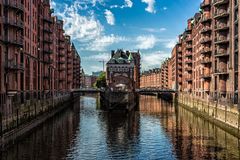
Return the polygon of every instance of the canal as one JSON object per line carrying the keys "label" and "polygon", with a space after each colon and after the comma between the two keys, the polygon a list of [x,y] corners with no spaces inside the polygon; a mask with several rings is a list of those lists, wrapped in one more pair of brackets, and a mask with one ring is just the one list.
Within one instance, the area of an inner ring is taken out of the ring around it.
{"label": "canal", "polygon": [[110,113],[100,110],[98,105],[99,98],[92,96],[87,97],[82,97],[77,101],[62,112],[35,129],[24,138],[13,145],[1,153],[1,160],[58,160],[65,159],[69,160],[112,159],[177,159],[224,159],[231,160],[240,158],[239,143],[239,139],[225,132],[218,127],[182,108],[152,96],[140,96],[140,103],[138,111],[126,114],[120,113]]}

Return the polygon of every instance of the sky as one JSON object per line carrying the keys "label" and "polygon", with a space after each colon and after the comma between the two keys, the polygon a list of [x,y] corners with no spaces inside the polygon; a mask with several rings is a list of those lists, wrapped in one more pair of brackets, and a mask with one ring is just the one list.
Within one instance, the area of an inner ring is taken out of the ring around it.
{"label": "sky", "polygon": [[193,17],[196,12],[198,12],[201,0],[51,0],[51,6],[54,10],[54,14],[64,21],[64,25],[65,33],[71,36],[81,58],[83,68],[86,74],[90,74],[96,71],[100,71],[104,68],[101,61],[109,61],[111,50],[123,49],[126,50],[135,51],[140,50],[141,55],[142,71],[153,68],[160,67],[161,62],[168,57],[170,57],[172,49],[176,43],[178,35],[182,33],[186,27],[187,19]]}

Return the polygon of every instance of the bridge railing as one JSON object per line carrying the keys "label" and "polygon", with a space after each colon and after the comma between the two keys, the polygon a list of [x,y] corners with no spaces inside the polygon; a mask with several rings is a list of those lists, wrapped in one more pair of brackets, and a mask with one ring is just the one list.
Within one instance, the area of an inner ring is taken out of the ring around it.
{"label": "bridge railing", "polygon": [[105,91],[103,89],[89,88],[80,88],[78,89],[73,89],[72,92],[100,92]]}
{"label": "bridge railing", "polygon": [[177,92],[175,90],[164,88],[141,88],[136,90],[138,92]]}

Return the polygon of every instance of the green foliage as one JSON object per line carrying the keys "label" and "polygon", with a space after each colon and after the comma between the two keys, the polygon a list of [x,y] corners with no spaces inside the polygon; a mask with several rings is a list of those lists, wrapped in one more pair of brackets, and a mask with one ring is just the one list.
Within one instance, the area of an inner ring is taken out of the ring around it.
{"label": "green foliage", "polygon": [[102,72],[97,79],[94,85],[96,88],[103,88],[101,87],[105,88],[106,86],[106,73],[104,72]]}

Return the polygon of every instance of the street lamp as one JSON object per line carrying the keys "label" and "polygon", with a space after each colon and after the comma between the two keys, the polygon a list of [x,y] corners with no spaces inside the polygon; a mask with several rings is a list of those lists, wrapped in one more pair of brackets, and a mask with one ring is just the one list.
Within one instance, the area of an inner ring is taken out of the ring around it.
{"label": "street lamp", "polygon": [[103,67],[103,71],[104,73],[105,65],[105,60],[102,60],[98,62],[102,63]]}

